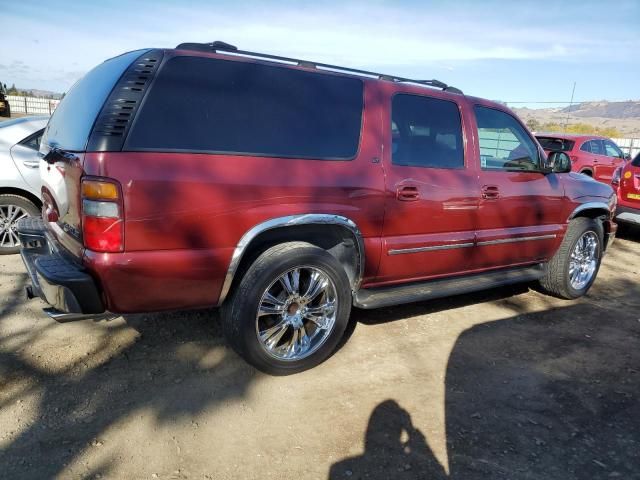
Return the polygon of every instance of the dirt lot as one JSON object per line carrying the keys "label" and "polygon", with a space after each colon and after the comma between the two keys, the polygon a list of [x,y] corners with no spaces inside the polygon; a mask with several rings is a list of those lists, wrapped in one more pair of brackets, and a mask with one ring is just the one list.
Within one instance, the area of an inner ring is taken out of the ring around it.
{"label": "dirt lot", "polygon": [[220,336],[216,311],[126,316],[110,320],[57,324],[42,316],[40,300],[24,301],[22,292],[26,279],[19,257],[0,257],[0,478],[126,478],[155,479],[299,478],[552,479],[640,478],[640,232],[633,231],[616,241],[589,296],[576,302],[559,301],[522,287],[370,312],[356,311],[350,341],[327,362],[314,370],[292,377],[274,378],[255,372],[228,349]]}

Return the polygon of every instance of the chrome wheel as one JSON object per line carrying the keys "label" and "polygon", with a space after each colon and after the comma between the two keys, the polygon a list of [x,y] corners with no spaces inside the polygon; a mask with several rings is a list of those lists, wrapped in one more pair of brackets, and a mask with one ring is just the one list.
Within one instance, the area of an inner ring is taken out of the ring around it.
{"label": "chrome wheel", "polygon": [[333,330],[336,321],[337,303],[336,287],[330,277],[317,267],[304,266],[289,270],[276,279],[265,291],[260,300],[256,317],[256,334],[260,344],[267,354],[281,361],[298,361],[317,351],[326,341]]}
{"label": "chrome wheel", "polygon": [[571,254],[569,265],[569,278],[572,289],[581,290],[587,286],[592,279],[596,271],[598,263],[598,256],[599,242],[597,234],[592,231],[586,231],[578,240],[575,245]]}
{"label": "chrome wheel", "polygon": [[16,223],[21,219],[29,216],[29,213],[21,207],[14,205],[0,205],[0,248],[13,248],[20,245],[19,237],[16,231]]}

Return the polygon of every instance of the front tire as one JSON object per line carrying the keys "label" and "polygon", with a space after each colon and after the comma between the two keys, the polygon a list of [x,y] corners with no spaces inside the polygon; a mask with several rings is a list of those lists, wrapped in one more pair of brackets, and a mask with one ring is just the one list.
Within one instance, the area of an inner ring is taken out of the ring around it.
{"label": "front tire", "polygon": [[572,220],[569,224],[567,232],[558,251],[547,265],[545,276],[540,280],[540,284],[546,292],[554,296],[565,299],[574,299],[585,295],[594,282],[600,267],[603,249],[603,228],[601,222],[590,218],[580,217]]}
{"label": "front tire", "polygon": [[2,194],[0,197],[0,255],[14,254],[20,252],[20,245],[18,236],[15,229],[18,220],[26,217],[39,215],[39,211],[37,206],[27,199],[21,196],[9,194]]}
{"label": "front tire", "polygon": [[325,360],[334,352],[348,324],[352,300],[349,280],[341,264],[325,250],[305,242],[290,242],[271,247],[259,256],[249,268],[221,309],[223,331],[231,347],[250,364],[267,374],[284,375],[296,373],[313,367]]}

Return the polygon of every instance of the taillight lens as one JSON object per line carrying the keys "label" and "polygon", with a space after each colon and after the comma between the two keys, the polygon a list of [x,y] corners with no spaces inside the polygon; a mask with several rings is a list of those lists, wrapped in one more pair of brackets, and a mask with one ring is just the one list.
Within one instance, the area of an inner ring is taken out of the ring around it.
{"label": "taillight lens", "polygon": [[87,179],[82,180],[82,224],[84,247],[97,252],[121,252],[124,248],[123,217],[122,198],[120,185],[115,180],[99,179]]}

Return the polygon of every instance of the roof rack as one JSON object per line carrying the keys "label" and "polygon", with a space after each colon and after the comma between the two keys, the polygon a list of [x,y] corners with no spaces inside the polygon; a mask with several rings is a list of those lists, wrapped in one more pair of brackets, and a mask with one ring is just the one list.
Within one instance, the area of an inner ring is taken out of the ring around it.
{"label": "roof rack", "polygon": [[220,41],[216,41],[209,43],[181,43],[174,48],[179,49],[217,53],[221,52],[241,56],[285,62],[308,68],[324,69],[331,71],[353,73],[399,83],[412,83],[441,89],[447,92],[459,94],[464,94],[461,90],[438,80],[419,80],[406,78],[363,70],[304,60],[268,54],[239,50],[236,46]]}

